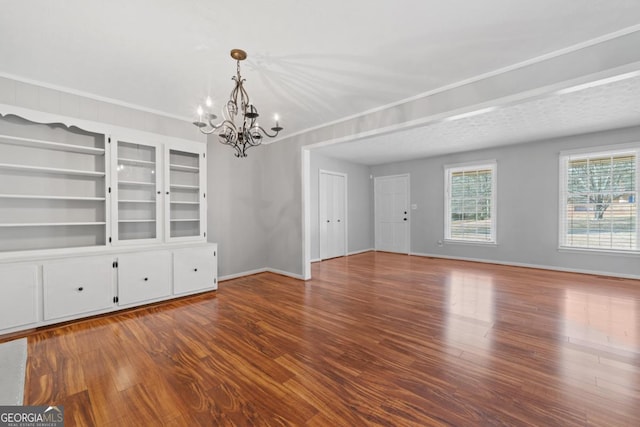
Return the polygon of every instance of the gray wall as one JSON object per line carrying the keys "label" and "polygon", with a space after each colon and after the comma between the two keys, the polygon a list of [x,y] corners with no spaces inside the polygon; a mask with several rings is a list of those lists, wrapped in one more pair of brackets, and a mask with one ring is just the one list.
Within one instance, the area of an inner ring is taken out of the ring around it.
{"label": "gray wall", "polygon": [[311,245],[311,260],[319,259],[319,174],[320,170],[342,173],[347,174],[347,195],[348,199],[347,206],[347,253],[361,252],[373,248],[372,196],[371,189],[370,168],[364,165],[356,164],[311,152],[310,165],[310,201],[311,231],[310,235]]}
{"label": "gray wall", "polygon": [[[371,167],[373,176],[380,176],[407,173],[411,174],[411,203],[418,204],[418,209],[412,211],[411,226],[411,253],[551,267],[623,275],[640,276],[640,263],[637,256],[558,250],[559,182],[559,151],[640,141],[640,127],[635,127],[604,132],[456,154],[425,159]],[[492,159],[497,159],[497,246],[485,246],[456,243],[446,243],[440,248],[436,242],[444,238],[444,165]]]}
{"label": "gray wall", "polygon": [[[295,134],[267,146],[265,160],[268,164],[263,179],[271,185],[267,192],[268,204],[264,213],[270,224],[267,240],[268,252],[267,267],[299,275],[304,273],[302,224],[303,218],[302,164],[301,149],[317,144],[347,141],[357,136],[362,137],[427,123],[455,112],[460,112],[466,109],[521,100],[530,97],[549,93],[556,89],[585,81],[599,75],[603,76],[637,68],[640,52],[636,47],[640,38],[640,32],[634,32],[558,55],[551,55],[541,60],[473,79],[458,86],[451,87],[357,116],[344,121],[320,127],[301,134]],[[546,252],[550,248],[547,243],[535,251],[536,257],[530,263],[548,260],[545,265],[563,265],[569,268],[589,267],[614,272],[637,271],[632,258],[609,256],[602,257],[573,254],[558,254],[555,249],[556,241],[552,239],[554,252]],[[440,224],[433,228],[431,222],[414,220],[412,233],[421,232],[421,242],[433,242],[435,236],[442,234]],[[478,251],[463,246],[457,249],[446,247],[450,255],[469,256],[478,255]],[[503,254],[505,263],[514,257],[499,246],[485,259],[496,259]],[[429,178],[437,179],[428,190],[433,197],[444,188],[440,174]],[[533,235],[529,241],[543,240],[548,243],[549,239],[529,230]],[[541,176],[541,183],[548,187],[551,175]],[[412,185],[421,178],[417,170],[411,177]],[[416,252],[429,251],[428,245],[413,248]],[[566,144],[579,146],[584,140],[578,139]],[[552,185],[548,191],[558,193],[557,185]],[[545,200],[558,206],[556,197]],[[549,168],[557,170],[557,157]],[[548,161],[553,155],[538,153]],[[522,187],[534,186],[532,182],[522,182]],[[467,158],[465,154],[450,158]],[[421,202],[419,208],[424,209],[426,205]],[[417,235],[412,242],[418,244]],[[505,187],[513,184],[505,181]],[[539,164],[546,163],[542,158]],[[508,151],[517,156],[517,152]],[[553,226],[557,230],[556,220]]]}
{"label": "gray wall", "polygon": [[217,137],[209,137],[208,149],[207,170],[208,176],[208,204],[207,218],[208,230],[207,241],[219,243],[218,269],[220,277],[264,269],[267,265],[267,243],[266,236],[269,229],[269,221],[263,213],[269,204],[267,196],[268,182],[264,179],[266,165],[264,161],[266,146],[253,147],[248,153],[248,157],[241,159],[235,157],[232,149],[217,142]]}

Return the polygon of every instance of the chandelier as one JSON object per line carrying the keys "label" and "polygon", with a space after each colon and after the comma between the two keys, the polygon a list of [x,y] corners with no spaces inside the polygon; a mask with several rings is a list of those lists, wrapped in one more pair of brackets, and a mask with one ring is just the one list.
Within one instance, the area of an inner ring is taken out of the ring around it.
{"label": "chandelier", "polygon": [[192,123],[204,134],[217,134],[220,143],[230,146],[235,149],[235,156],[239,158],[247,157],[246,150],[261,144],[263,137],[275,138],[283,128],[278,125],[278,115],[275,116],[275,126],[271,128],[271,134],[259,125],[257,121],[259,114],[257,109],[250,101],[249,96],[243,85],[245,81],[240,75],[240,61],[246,60],[247,54],[243,50],[234,49],[229,53],[233,59],[237,61],[237,74],[231,78],[236,83],[222,112],[222,121],[215,123],[217,116],[210,111],[213,103],[210,97],[205,100],[206,111],[199,105],[197,111],[198,121]]}

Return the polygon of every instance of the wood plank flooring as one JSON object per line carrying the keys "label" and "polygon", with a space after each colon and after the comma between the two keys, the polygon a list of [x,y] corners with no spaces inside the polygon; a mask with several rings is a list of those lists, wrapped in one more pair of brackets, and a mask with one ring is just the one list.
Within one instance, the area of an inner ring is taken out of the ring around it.
{"label": "wood plank flooring", "polygon": [[54,328],[29,335],[25,405],[64,405],[67,426],[261,426],[333,426],[483,426],[487,425],[588,426],[640,426],[640,281],[380,253],[366,253],[313,264],[312,281],[304,282],[268,273],[222,282],[219,291],[134,311]]}

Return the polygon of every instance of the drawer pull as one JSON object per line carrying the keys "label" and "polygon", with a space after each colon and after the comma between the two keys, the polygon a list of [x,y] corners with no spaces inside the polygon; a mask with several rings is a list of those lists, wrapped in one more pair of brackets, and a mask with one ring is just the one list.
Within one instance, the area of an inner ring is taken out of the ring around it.
{"label": "drawer pull", "polygon": [[194,268],[194,272],[197,272],[199,270],[196,268]]}
{"label": "drawer pull", "polygon": [[146,277],[145,276],[144,281],[148,281],[148,277]]}
{"label": "drawer pull", "polygon": [[84,288],[82,287],[78,287],[77,290],[78,292],[82,292]]}

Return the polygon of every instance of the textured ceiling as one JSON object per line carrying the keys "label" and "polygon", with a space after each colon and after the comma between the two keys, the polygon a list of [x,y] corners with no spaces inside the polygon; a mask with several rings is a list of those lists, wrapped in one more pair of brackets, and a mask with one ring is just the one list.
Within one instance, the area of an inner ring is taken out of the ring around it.
{"label": "textured ceiling", "polygon": [[[231,77],[235,72],[235,64],[228,54],[231,48],[242,48],[250,54],[242,69],[249,93],[262,114],[261,124],[268,126],[272,114],[279,113],[285,136],[366,111],[606,35],[640,23],[640,1],[634,0],[421,0],[325,0],[321,2],[304,2],[297,0],[250,1],[170,0],[31,0],[2,2],[0,17],[0,75],[88,94],[180,118],[194,119],[196,106],[209,94],[220,107],[231,89]],[[497,132],[505,139],[512,138],[498,121],[517,117],[507,109],[476,120],[491,120],[486,129],[479,131],[477,121],[468,122],[473,130],[455,131],[466,135]],[[449,132],[443,124],[419,132]],[[540,120],[554,120],[540,113]],[[531,120],[529,128],[538,129]]]}
{"label": "textured ceiling", "polygon": [[457,152],[518,143],[616,128],[640,125],[640,75],[628,79],[564,94],[553,94],[513,105],[500,106],[483,114],[455,120],[442,120],[420,127],[365,139],[323,147],[313,150],[322,154],[363,164],[374,165]]}

